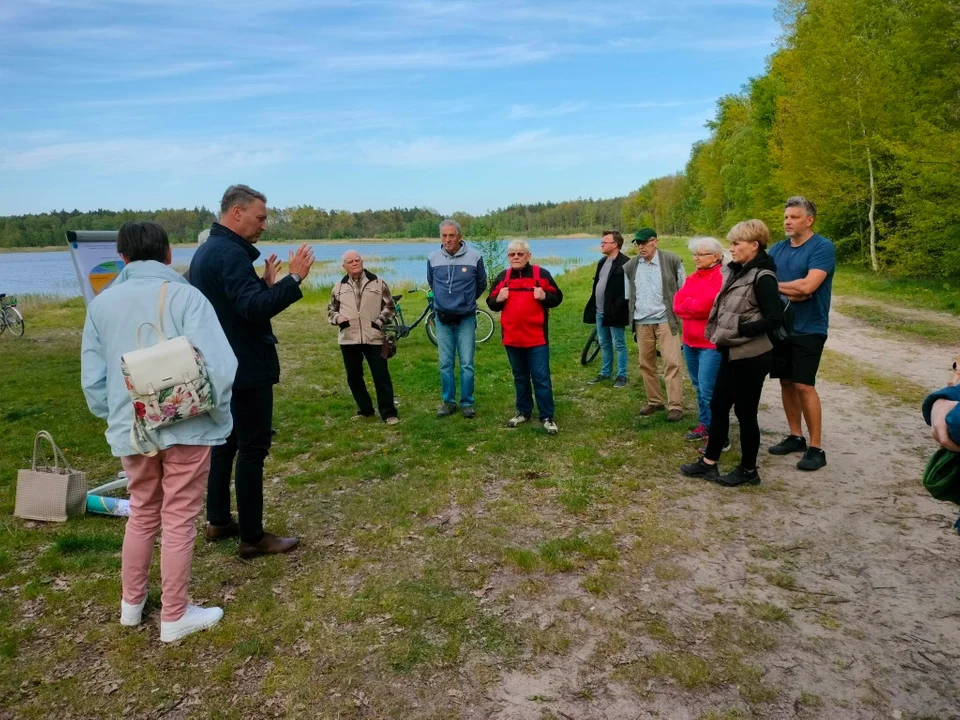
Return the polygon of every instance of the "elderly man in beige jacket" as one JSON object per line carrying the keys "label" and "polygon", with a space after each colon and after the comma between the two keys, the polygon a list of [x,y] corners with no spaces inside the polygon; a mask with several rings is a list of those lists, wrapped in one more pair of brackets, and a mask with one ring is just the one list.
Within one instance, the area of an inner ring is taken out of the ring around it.
{"label": "elderly man in beige jacket", "polygon": [[382,354],[384,335],[383,329],[394,317],[394,301],[385,282],[364,268],[362,259],[358,252],[350,250],[343,254],[343,265],[346,275],[334,285],[328,308],[329,321],[340,328],[339,341],[347,376],[347,381],[358,407],[355,418],[373,417],[374,407],[364,379],[363,360],[369,365],[377,396],[377,404],[381,418],[390,426],[399,422],[387,360]]}

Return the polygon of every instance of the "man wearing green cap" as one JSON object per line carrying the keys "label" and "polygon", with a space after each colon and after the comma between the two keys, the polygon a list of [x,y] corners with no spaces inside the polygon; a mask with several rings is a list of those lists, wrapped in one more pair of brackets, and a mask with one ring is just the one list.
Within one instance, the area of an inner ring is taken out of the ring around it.
{"label": "man wearing green cap", "polygon": [[[640,369],[648,402],[640,411],[641,416],[649,416],[661,410],[667,409],[667,421],[676,422],[682,419],[682,379],[680,374],[681,354],[680,322],[673,311],[674,296],[687,278],[680,257],[672,253],[659,250],[656,230],[644,228],[635,233],[633,242],[639,247],[639,255],[631,259],[624,267],[625,286],[629,302],[629,315],[635,331],[639,349]],[[657,351],[658,345],[663,360],[667,399],[665,405],[657,369]]]}

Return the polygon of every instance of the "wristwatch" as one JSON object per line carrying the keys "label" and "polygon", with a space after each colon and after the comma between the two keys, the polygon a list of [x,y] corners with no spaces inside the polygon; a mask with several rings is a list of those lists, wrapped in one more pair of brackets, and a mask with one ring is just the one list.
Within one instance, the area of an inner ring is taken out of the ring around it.
{"label": "wristwatch", "polygon": [[295,273],[290,273],[289,276],[294,279],[294,280],[299,286],[302,282],[302,279],[300,275]]}

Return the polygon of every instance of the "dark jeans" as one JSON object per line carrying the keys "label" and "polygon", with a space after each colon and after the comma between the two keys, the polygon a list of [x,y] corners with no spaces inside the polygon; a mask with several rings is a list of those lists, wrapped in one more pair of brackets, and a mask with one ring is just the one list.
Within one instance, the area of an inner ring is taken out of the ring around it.
{"label": "dark jeans", "polygon": [[772,351],[755,357],[731,361],[726,349],[721,349],[722,357],[711,403],[711,421],[705,459],[718,462],[729,432],[729,411],[733,407],[740,426],[741,466],[747,470],[755,469],[760,443],[760,432],[758,422],[758,410],[764,381],[772,366]]}
{"label": "dark jeans", "polygon": [[364,357],[369,365],[375,388],[379,412],[382,420],[398,415],[394,402],[394,393],[387,360],[381,356],[381,345],[354,344],[352,345],[340,345],[348,383],[361,415],[369,416],[374,414],[374,407],[364,379],[363,363]]}
{"label": "dark jeans", "polygon": [[230,482],[235,460],[235,489],[241,541],[257,544],[263,537],[263,466],[271,445],[273,398],[273,386],[232,390],[231,409],[234,425],[226,444],[213,447],[207,493],[207,520],[212,524],[222,526],[231,522],[230,503]]}
{"label": "dark jeans", "polygon": [[[512,369],[515,382],[517,411],[528,418],[532,415],[534,394],[541,421],[554,418],[554,403],[549,361],[549,346],[545,344],[531,348],[505,347]],[[533,393],[531,393],[531,379],[533,387]]]}

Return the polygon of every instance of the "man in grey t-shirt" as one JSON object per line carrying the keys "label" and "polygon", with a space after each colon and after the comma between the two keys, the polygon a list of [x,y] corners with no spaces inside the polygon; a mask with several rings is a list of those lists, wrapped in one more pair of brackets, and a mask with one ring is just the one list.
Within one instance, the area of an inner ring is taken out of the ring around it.
{"label": "man in grey t-shirt", "polygon": [[623,267],[629,259],[622,253],[623,237],[620,232],[611,230],[603,232],[600,249],[604,256],[598,264],[594,280],[593,292],[584,311],[583,321],[588,324],[595,324],[597,337],[602,353],[602,366],[599,374],[592,380],[591,384],[603,382],[612,378],[614,349],[617,357],[617,372],[614,387],[621,388],[627,385],[627,351],[624,334],[628,320],[628,308],[623,277]]}

